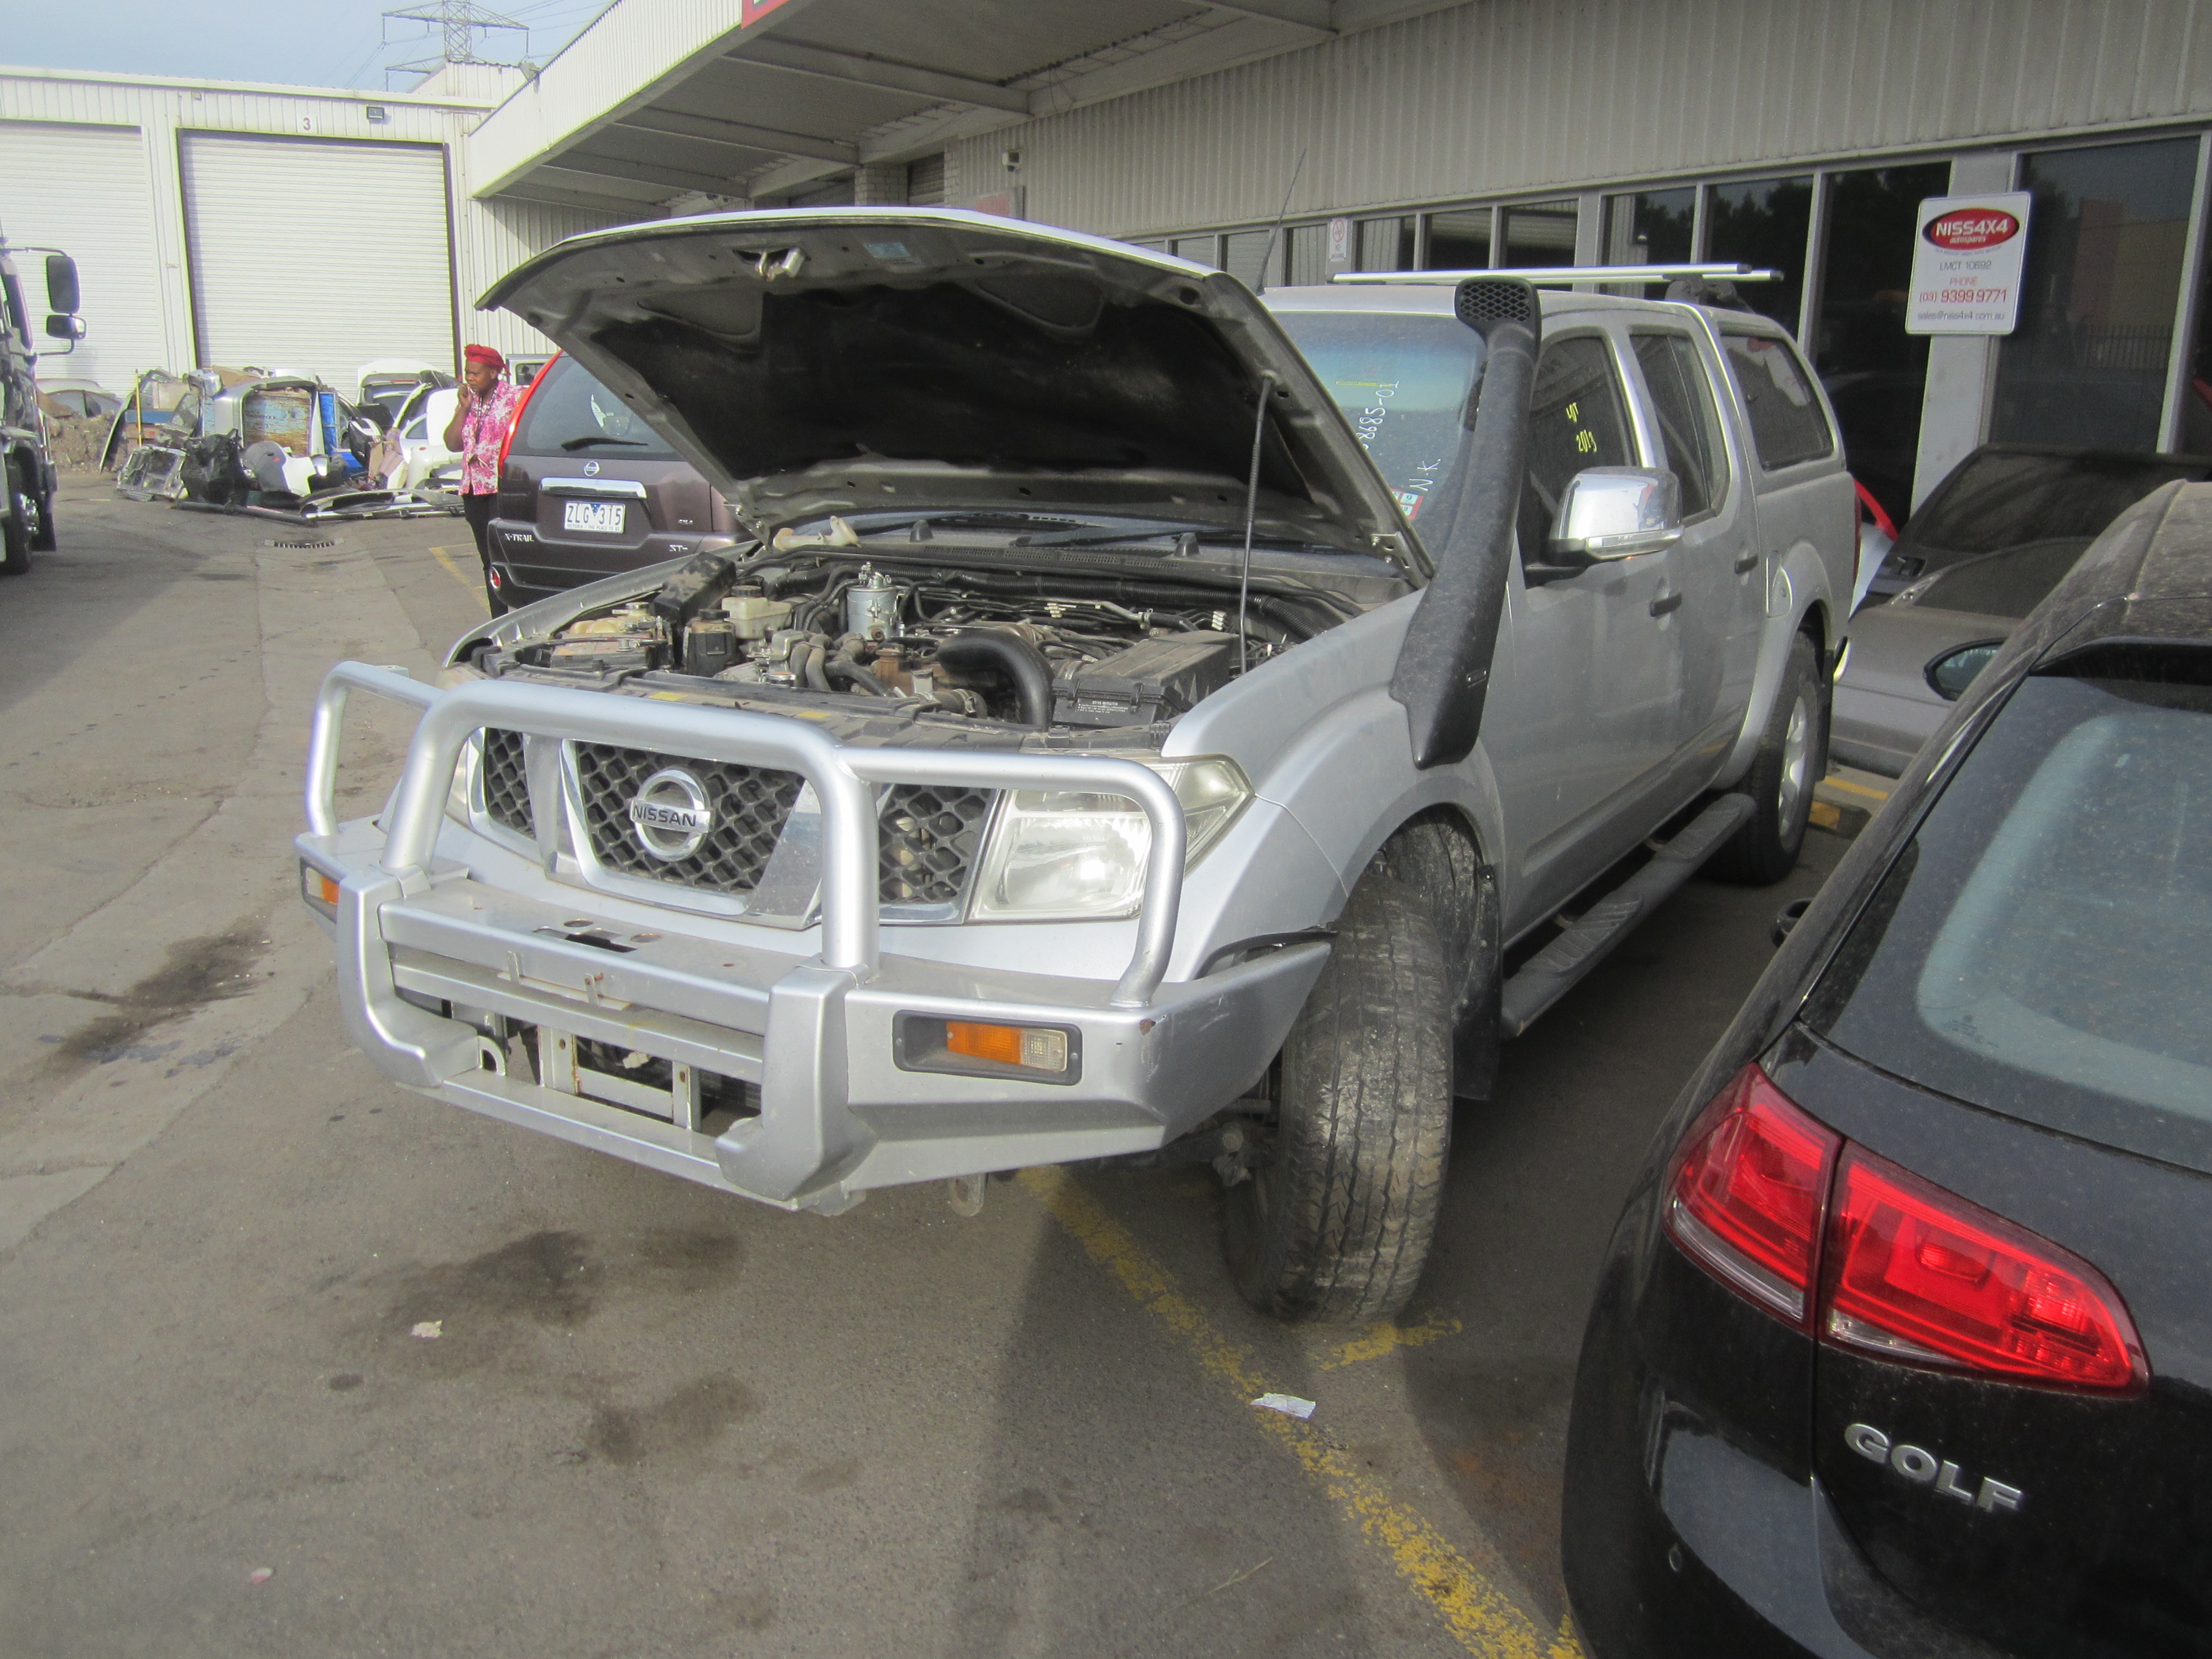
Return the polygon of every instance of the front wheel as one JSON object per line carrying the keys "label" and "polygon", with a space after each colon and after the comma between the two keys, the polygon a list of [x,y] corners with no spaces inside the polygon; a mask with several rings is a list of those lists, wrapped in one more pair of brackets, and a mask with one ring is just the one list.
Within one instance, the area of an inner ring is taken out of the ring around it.
{"label": "front wheel", "polygon": [[1753,801],[1753,815],[1710,860],[1706,871],[1719,878],[1763,886],[1781,880],[1795,869],[1803,842],[1814,788],[1825,773],[1827,761],[1828,711],[1814,643],[1802,633],[1794,638],[1766,729],[1743,788]]}
{"label": "front wheel", "polygon": [[1280,1058],[1278,1109],[1264,1162],[1229,1194],[1228,1257],[1237,1289],[1254,1307],[1288,1321],[1362,1322],[1391,1319],[1411,1298],[1426,1260],[1441,1201],[1452,1115],[1450,1003],[1443,942],[1417,894],[1377,866],[1364,876],[1344,910],[1332,956],[1290,1033]]}

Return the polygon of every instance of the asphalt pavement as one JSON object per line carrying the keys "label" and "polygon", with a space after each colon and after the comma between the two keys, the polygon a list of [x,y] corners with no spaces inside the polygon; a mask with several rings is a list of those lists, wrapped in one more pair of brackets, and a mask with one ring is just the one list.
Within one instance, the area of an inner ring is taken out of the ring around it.
{"label": "asphalt pavement", "polygon": [[[420,1098],[384,1081],[344,1038],[331,995],[327,942],[297,899],[292,860],[309,695],[330,661],[349,656],[433,674],[445,645],[483,610],[465,528],[453,520],[302,528],[119,501],[101,480],[73,480],[58,505],[63,546],[0,592],[0,1653],[14,1656],[820,1656],[1575,1655],[1556,1543],[1567,1393],[1589,1288],[1624,1190],[1656,1121],[1765,963],[1776,909],[1816,888],[1844,843],[1816,833],[1795,877],[1768,890],[1693,881],[1507,1055],[1496,1101],[1461,1109],[1440,1242],[1417,1301],[1395,1327],[1284,1329],[1244,1310],[1220,1265],[1221,1192],[1203,1170],[1033,1171],[990,1183],[980,1217],[956,1216],[941,1187],[889,1191],[836,1219],[775,1212]],[[374,811],[406,741],[396,714],[351,721],[343,805]],[[1318,1402],[1306,1423],[1247,1403],[1270,1389]]]}

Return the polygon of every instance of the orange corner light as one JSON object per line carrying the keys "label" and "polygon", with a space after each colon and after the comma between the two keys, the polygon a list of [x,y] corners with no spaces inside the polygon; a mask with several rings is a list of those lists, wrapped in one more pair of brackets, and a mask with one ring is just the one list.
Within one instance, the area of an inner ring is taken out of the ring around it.
{"label": "orange corner light", "polygon": [[301,863],[301,879],[303,896],[310,902],[334,915],[340,897],[340,884],[336,879],[309,865]]}
{"label": "orange corner light", "polygon": [[977,1022],[948,1020],[945,1024],[945,1048],[949,1053],[995,1063],[1056,1073],[1066,1071],[1068,1048],[1066,1033],[1056,1030]]}

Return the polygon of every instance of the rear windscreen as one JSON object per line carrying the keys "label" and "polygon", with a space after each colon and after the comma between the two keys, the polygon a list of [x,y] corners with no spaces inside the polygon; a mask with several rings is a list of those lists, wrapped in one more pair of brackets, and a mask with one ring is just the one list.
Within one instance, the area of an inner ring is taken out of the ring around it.
{"label": "rear windscreen", "polygon": [[1916,550],[1980,554],[2031,542],[2070,538],[2094,538],[2129,507],[2170,481],[2200,479],[2208,470],[2203,463],[2124,455],[2063,456],[1993,452],[1975,455],[1913,516],[1902,538]]}
{"label": "rear windscreen", "polygon": [[2073,568],[2091,544],[2087,538],[2075,538],[2031,544],[1977,558],[1951,568],[1920,591],[1914,601],[1918,606],[2013,618],[2025,618]]}
{"label": "rear windscreen", "polygon": [[1462,414],[1482,352],[1481,338],[1451,315],[1285,311],[1276,319],[1305,356],[1360,439],[1409,521],[1436,520],[1460,452]]}
{"label": "rear windscreen", "polygon": [[647,424],[573,359],[562,356],[543,371],[530,393],[510,453],[534,456],[569,456],[644,460],[672,460],[679,458]]}
{"label": "rear windscreen", "polygon": [[2212,650],[2137,653],[2112,678],[2041,675],[2026,680],[1982,737],[1880,886],[1806,1006],[1806,1021],[1844,1050],[1929,1088],[2054,1130],[2212,1171]]}

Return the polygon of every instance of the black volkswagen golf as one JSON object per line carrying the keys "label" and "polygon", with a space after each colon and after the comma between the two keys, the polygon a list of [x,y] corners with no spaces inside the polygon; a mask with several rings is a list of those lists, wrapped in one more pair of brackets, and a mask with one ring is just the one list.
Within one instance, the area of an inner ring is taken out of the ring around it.
{"label": "black volkswagen golf", "polygon": [[1662,1128],[1613,1236],[1580,1358],[1569,1437],[1563,1562],[1580,1632],[1595,1656],[1880,1656],[1881,1659],[2212,1655],[2212,485],[2170,484],[2118,520],[1987,670],[1827,884]]}

